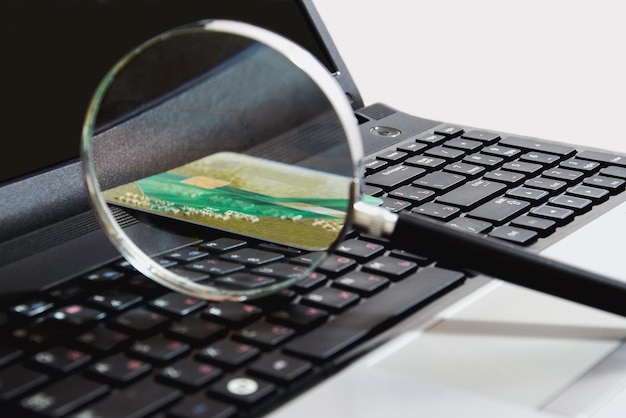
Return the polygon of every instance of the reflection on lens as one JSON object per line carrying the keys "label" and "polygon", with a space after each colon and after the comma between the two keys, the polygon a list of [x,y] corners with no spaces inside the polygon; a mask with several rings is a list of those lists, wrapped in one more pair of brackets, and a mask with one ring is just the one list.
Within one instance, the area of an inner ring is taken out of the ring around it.
{"label": "reflection on lens", "polygon": [[[98,88],[90,106],[83,131],[82,158],[91,202],[106,234],[126,259],[144,275],[177,291],[208,299],[241,300],[265,295],[289,286],[307,275],[323,261],[328,250],[342,237],[356,193],[355,172],[361,154],[358,130],[346,98],[326,70],[304,50],[276,34],[239,22],[209,21],[178,28],[146,42],[124,57],[107,75]],[[241,243],[235,249],[210,244],[224,241]],[[198,257],[173,257],[181,251]]]}

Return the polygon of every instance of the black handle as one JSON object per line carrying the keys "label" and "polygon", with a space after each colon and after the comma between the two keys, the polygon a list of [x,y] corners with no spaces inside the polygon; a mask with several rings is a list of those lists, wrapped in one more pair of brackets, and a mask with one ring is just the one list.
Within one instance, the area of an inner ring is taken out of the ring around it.
{"label": "black handle", "polygon": [[626,283],[612,279],[547,258],[504,242],[490,240],[483,236],[454,229],[422,216],[403,213],[399,215],[393,232],[390,237],[392,244],[396,247],[435,259],[442,262],[472,270],[505,281],[623,316],[626,316]]}

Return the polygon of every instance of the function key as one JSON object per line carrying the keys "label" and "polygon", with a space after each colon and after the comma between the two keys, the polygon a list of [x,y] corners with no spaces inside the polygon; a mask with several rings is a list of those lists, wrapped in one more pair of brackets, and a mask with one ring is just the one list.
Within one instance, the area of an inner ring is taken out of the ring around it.
{"label": "function key", "polygon": [[471,130],[462,134],[463,139],[464,138],[475,140],[479,141],[486,144],[490,144],[500,139],[499,135],[495,133],[477,130]]}
{"label": "function key", "polygon": [[455,137],[460,135],[464,133],[464,130],[460,127],[452,125],[443,125],[434,129],[435,134],[443,135],[447,137]]}
{"label": "function key", "polygon": [[618,155],[604,152],[590,151],[582,151],[576,156],[582,159],[596,161],[596,162],[605,163],[622,167],[626,167],[626,156]]}
{"label": "function key", "polygon": [[534,139],[530,139],[518,137],[510,136],[500,140],[501,144],[513,147],[542,152],[559,155],[563,157],[569,157],[576,153],[576,149],[570,146],[545,142]]}

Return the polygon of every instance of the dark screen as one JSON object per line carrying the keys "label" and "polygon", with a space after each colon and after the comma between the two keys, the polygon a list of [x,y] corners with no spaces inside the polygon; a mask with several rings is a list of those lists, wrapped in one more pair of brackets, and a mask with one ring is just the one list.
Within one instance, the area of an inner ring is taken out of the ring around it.
{"label": "dark screen", "polygon": [[2,131],[4,148],[0,155],[0,183],[76,158],[78,154],[82,124],[90,98],[101,79],[113,64],[130,50],[153,36],[177,26],[204,19],[231,19],[252,23],[283,34],[313,52],[331,71],[336,72],[324,50],[319,44],[301,5],[295,0],[10,0],[2,2],[3,40],[2,56],[4,81],[3,96],[6,109]]}

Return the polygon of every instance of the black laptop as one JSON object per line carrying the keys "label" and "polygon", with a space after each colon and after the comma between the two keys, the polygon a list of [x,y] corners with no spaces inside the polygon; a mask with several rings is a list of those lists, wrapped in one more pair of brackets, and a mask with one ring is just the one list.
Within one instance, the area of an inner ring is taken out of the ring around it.
{"label": "black laptop", "polygon": [[[81,127],[93,90],[110,67],[132,47],[168,29],[203,19],[220,18],[249,22],[284,35],[311,51],[344,89],[360,127],[365,151],[365,193],[381,199],[381,205],[394,212],[409,211],[444,223],[568,262],[577,251],[588,251],[588,241],[611,226],[624,225],[626,207],[626,154],[419,118],[383,103],[365,104],[311,0],[147,1],[13,1],[2,4],[5,23],[4,96],[10,112],[4,122],[6,146],[0,157],[0,412],[7,417],[156,417],[333,416],[367,416],[368,401],[377,400],[368,413],[392,401],[402,412],[413,413],[416,402],[459,407],[470,415],[531,416],[575,415],[581,411],[562,408],[592,381],[602,381],[595,391],[606,395],[608,387],[625,389],[622,374],[607,376],[604,370],[626,372],[621,360],[626,324],[619,318],[566,305],[567,332],[580,323],[580,335],[555,332],[561,345],[537,339],[547,328],[529,328],[540,361],[532,366],[539,368],[571,355],[571,370],[523,405],[510,406],[481,392],[470,397],[458,378],[441,381],[433,369],[421,368],[422,377],[414,387],[398,379],[397,367],[415,354],[443,371],[442,360],[431,351],[464,320],[471,333],[484,335],[479,318],[499,316],[508,318],[501,305],[545,303],[534,294],[515,297],[496,280],[467,272],[463,265],[441,264],[437,260],[393,248],[386,240],[353,231],[316,272],[284,292],[243,303],[203,301],[174,293],[131,270],[103,234],[87,200],[78,158]],[[258,255],[278,254],[280,263],[299,264],[307,253],[241,236],[217,236],[162,254],[180,268],[190,261],[184,251],[216,259],[249,247]],[[619,280],[626,280],[617,245],[607,245],[589,268]],[[489,347],[508,351],[520,341],[460,340],[471,350]],[[568,338],[602,341],[593,355],[570,347]],[[460,356],[447,347],[458,376],[467,376]],[[361,367],[373,358],[384,365],[384,372]],[[469,314],[452,323],[442,320],[463,311]],[[432,396],[432,388],[444,388],[445,399]],[[486,300],[483,311],[470,302]],[[525,366],[530,358],[510,356]],[[397,388],[414,388],[408,395]],[[398,350],[399,357],[383,355]],[[507,335],[512,328],[499,327]]]}

